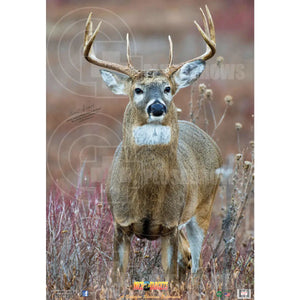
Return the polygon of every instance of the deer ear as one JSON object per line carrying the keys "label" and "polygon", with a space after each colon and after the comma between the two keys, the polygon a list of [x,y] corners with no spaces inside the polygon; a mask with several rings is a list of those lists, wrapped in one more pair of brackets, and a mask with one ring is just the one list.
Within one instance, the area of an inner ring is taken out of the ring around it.
{"label": "deer ear", "polygon": [[177,91],[182,88],[186,87],[190,85],[196,80],[197,80],[204,70],[205,68],[205,61],[200,59],[195,61],[184,64],[180,69],[176,71],[173,75],[174,80],[177,86]]}
{"label": "deer ear", "polygon": [[130,77],[124,74],[119,73],[105,70],[100,70],[100,75],[101,73],[102,78],[108,87],[110,88],[113,93],[120,95],[127,95],[127,88],[126,90],[127,84],[125,84],[129,81]]}

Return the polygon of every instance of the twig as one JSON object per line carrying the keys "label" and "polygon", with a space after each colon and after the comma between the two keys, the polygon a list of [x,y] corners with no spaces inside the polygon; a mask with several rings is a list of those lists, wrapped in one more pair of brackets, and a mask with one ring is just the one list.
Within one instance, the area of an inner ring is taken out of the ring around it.
{"label": "twig", "polygon": [[223,121],[225,117],[226,113],[228,109],[228,105],[226,105],[223,113],[218,123],[215,127],[212,133],[212,137],[213,137],[217,129],[219,128]]}

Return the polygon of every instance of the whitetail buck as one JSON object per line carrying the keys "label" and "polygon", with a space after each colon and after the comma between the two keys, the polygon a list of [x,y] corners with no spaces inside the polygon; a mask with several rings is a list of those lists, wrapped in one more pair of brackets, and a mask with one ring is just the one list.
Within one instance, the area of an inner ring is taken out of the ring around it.
{"label": "whitetail buck", "polygon": [[[206,52],[202,55],[183,63],[174,65],[172,40],[169,35],[170,51],[168,67],[164,70],[139,71],[133,68],[130,58],[129,38],[127,33],[127,66],[101,60],[96,57],[92,46],[101,22],[93,34],[92,30],[91,13],[87,21],[84,42],[84,56],[90,62],[96,65],[114,71],[100,70],[102,78],[113,93],[127,95],[130,100],[124,113],[123,130],[123,140],[116,150],[106,187],[107,194],[114,220],[114,262],[113,273],[115,277],[119,272],[122,280],[127,268],[131,239],[134,234],[138,237],[153,240],[160,237],[162,246],[162,265],[168,281],[178,279],[177,261],[179,265],[179,275],[183,277],[192,259],[191,270],[193,274],[198,274],[202,243],[209,225],[214,200],[219,181],[216,171],[222,164],[221,154],[218,147],[211,137],[195,125],[186,121],[178,121],[177,116],[178,111],[172,98],[179,90],[192,84],[201,74],[205,67],[205,61],[212,57],[216,50],[214,25],[210,12],[206,6],[207,19],[201,8],[205,31],[194,21],[207,45]],[[187,240],[183,231],[186,227]]]}

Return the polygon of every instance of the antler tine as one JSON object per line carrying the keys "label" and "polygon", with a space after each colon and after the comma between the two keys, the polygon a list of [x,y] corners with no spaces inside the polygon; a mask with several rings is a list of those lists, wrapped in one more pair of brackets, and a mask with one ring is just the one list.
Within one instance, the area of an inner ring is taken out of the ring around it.
{"label": "antler tine", "polygon": [[91,20],[92,12],[91,12],[88,17],[86,24],[85,30],[84,41],[84,48],[87,44],[89,39],[90,39],[91,35],[91,29],[92,31],[91,26],[92,28]]}
{"label": "antler tine", "polygon": [[92,29],[92,24],[91,19],[92,13],[90,13],[87,20],[86,24],[84,40],[84,57],[91,63],[104,68],[113,70],[118,72],[123,73],[131,77],[138,71],[134,69],[134,68],[131,63],[130,56],[129,42],[128,35],[127,36],[127,54],[128,66],[124,66],[114,63],[98,59],[95,55],[93,48],[93,43],[99,30],[102,23],[102,21],[101,20],[93,34]]}
{"label": "antler tine", "polygon": [[212,17],[207,5],[205,5],[206,10],[208,17],[209,27],[210,31],[210,35],[211,39],[215,42],[215,29]]}
{"label": "antler tine", "polygon": [[168,36],[169,44],[169,49],[170,47],[169,54],[169,59],[168,68],[170,68],[173,62],[173,43],[170,35]]}
{"label": "antler tine", "polygon": [[127,48],[127,62],[128,66],[130,69],[134,69],[134,68],[131,61],[131,57],[130,52],[131,54],[130,47],[129,35],[128,32],[126,36]]}
{"label": "antler tine", "polygon": [[195,21],[194,22],[194,23],[201,34],[206,43],[206,52],[203,54],[197,57],[179,64],[177,65],[171,65],[169,62],[169,67],[164,71],[169,75],[171,75],[183,65],[186,63],[192,62],[200,59],[205,60],[205,61],[209,59],[215,54],[216,50],[215,35],[215,31],[213,22],[212,17],[208,8],[207,5],[205,6],[206,10],[207,18],[206,16],[201,8],[200,9],[202,15],[204,26],[205,31],[203,30],[199,24]]}
{"label": "antler tine", "polygon": [[[206,16],[203,11],[201,7],[200,9],[202,16],[204,25],[204,29],[206,30],[204,30],[206,34],[210,35],[210,33],[208,23]],[[196,22],[195,20],[194,22]]]}
{"label": "antler tine", "polygon": [[206,46],[206,51],[203,55],[198,58],[200,59],[207,60],[213,56],[215,54],[216,50],[215,35],[215,31],[213,22],[212,17],[208,8],[205,4],[206,11],[208,18],[208,22],[206,16],[201,8],[200,9],[201,12],[203,17],[203,21],[205,29],[205,33],[202,29],[199,24],[195,21],[194,22],[201,34],[207,45]]}
{"label": "antler tine", "polygon": [[197,28],[200,32],[207,45],[206,50],[206,52],[202,55],[192,60],[200,59],[207,60],[212,57],[215,53],[216,49],[215,50],[216,45],[215,42],[211,39],[207,35],[196,21],[194,21],[194,22],[197,27]]}
{"label": "antler tine", "polygon": [[93,43],[99,30],[102,23],[102,21],[100,21],[94,33],[92,33],[92,22],[90,21],[91,17],[91,13],[90,15],[86,26],[86,30],[85,32],[86,36],[85,36],[84,55],[85,57],[88,61],[93,62],[92,59],[97,59],[94,54],[93,45]]}
{"label": "antler tine", "polygon": [[[200,6],[200,10],[202,15],[204,26],[205,31],[204,29],[204,31],[206,34],[206,36],[210,37],[210,32],[207,19],[206,16],[203,11],[201,7]],[[202,29],[199,24],[195,21],[194,22],[196,25],[198,29],[201,33],[204,32],[200,29]],[[209,49],[208,43],[206,43],[206,51],[210,50]]]}

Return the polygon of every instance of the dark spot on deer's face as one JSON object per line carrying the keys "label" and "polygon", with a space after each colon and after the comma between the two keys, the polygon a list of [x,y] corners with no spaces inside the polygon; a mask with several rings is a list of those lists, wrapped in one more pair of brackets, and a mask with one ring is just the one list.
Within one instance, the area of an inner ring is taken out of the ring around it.
{"label": "dark spot on deer's face", "polygon": [[152,104],[148,106],[147,111],[148,115],[150,116],[159,117],[166,113],[167,112],[166,107],[163,103],[158,100],[155,100]]}

